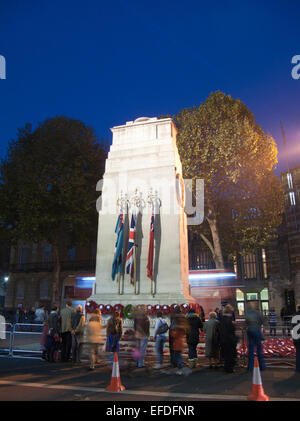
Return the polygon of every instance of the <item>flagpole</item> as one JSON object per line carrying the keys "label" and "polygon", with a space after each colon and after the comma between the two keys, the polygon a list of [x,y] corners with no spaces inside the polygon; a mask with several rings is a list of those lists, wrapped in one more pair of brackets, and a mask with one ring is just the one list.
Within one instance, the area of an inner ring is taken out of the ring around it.
{"label": "flagpole", "polygon": [[134,247],[133,251],[134,255],[134,293],[136,296],[137,292],[137,288],[136,273],[136,246],[134,242]]}

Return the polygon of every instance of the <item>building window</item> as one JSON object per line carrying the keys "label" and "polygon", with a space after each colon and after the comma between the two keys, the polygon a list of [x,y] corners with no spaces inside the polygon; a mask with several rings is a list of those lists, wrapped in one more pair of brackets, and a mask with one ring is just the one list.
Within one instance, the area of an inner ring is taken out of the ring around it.
{"label": "building window", "polygon": [[245,297],[244,299],[244,294],[238,287],[236,290],[236,301],[244,301]]}
{"label": "building window", "polygon": [[44,247],[43,254],[43,262],[46,263],[51,263],[52,261],[52,246],[50,245],[48,245]]}
{"label": "building window", "polygon": [[267,279],[268,275],[267,270],[267,264],[266,253],[265,249],[262,249],[262,257],[263,271],[264,279]]}
{"label": "building window", "polygon": [[20,265],[24,265],[28,263],[29,261],[29,255],[30,249],[27,247],[21,247],[19,250],[19,263]]}
{"label": "building window", "polygon": [[76,256],[76,247],[73,247],[69,249],[68,252],[68,260],[73,261],[75,260]]}
{"label": "building window", "polygon": [[287,177],[288,185],[289,189],[293,189],[293,188],[292,174],[291,173],[287,173]]}
{"label": "building window", "polygon": [[267,316],[266,315],[268,314],[269,310],[269,305],[268,301],[262,301],[261,304],[261,308],[263,315]]}
{"label": "building window", "polygon": [[24,299],[24,293],[25,285],[23,280],[19,280],[21,281],[18,281],[17,285],[16,296],[17,299]]}
{"label": "building window", "polygon": [[259,300],[258,299],[258,293],[247,293],[247,301]]}
{"label": "building window", "polygon": [[49,299],[49,284],[48,280],[42,280],[40,284],[40,299]]}
{"label": "building window", "polygon": [[237,305],[238,314],[241,316],[243,316],[245,312],[245,306],[244,302],[238,302]]}
{"label": "building window", "polygon": [[260,293],[260,296],[261,300],[266,300],[268,301],[269,299],[268,288],[264,288]]}
{"label": "building window", "polygon": [[290,204],[291,206],[295,206],[296,204],[295,198],[295,194],[294,192],[290,192],[289,195],[290,200]]}
{"label": "building window", "polygon": [[256,258],[255,254],[249,254],[243,257],[244,266],[244,270],[245,278],[248,279],[254,279],[257,277],[256,268]]}

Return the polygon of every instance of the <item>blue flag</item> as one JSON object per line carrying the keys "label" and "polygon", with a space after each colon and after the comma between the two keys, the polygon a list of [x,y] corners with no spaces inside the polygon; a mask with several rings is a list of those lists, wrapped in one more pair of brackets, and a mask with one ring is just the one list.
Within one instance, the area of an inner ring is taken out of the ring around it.
{"label": "blue flag", "polygon": [[118,218],[115,230],[116,235],[117,233],[117,238],[114,256],[112,266],[112,270],[111,277],[112,275],[112,280],[115,280],[115,277],[117,273],[122,272],[122,268],[123,264],[122,265],[123,244],[123,214],[120,214]]}

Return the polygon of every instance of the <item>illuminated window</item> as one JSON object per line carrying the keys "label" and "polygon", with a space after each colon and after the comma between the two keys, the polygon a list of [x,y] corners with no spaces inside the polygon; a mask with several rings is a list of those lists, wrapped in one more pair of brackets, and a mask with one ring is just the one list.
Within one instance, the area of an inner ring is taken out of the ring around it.
{"label": "illuminated window", "polygon": [[269,288],[264,288],[260,293],[261,300],[269,300],[268,289]]}
{"label": "illuminated window", "polygon": [[264,278],[266,279],[268,277],[267,270],[267,266],[266,253],[265,249],[262,249],[262,258],[263,268]]}
{"label": "illuminated window", "polygon": [[289,195],[290,198],[290,202],[291,206],[297,205],[296,204],[295,198],[295,194],[294,192],[290,192]]}
{"label": "illuminated window", "polygon": [[287,177],[288,185],[289,189],[293,189],[293,184],[292,177],[291,173],[287,173]]}
{"label": "illuminated window", "polygon": [[238,314],[241,316],[243,316],[245,312],[244,307],[245,309],[244,302],[238,302],[237,304]]}
{"label": "illuminated window", "polygon": [[244,294],[241,290],[237,288],[236,291],[236,300],[239,301],[244,301]]}
{"label": "illuminated window", "polygon": [[261,308],[264,315],[267,315],[269,311],[269,303],[267,302],[261,302]]}
{"label": "illuminated window", "polygon": [[247,293],[247,300],[249,301],[254,300],[258,300],[258,293]]}

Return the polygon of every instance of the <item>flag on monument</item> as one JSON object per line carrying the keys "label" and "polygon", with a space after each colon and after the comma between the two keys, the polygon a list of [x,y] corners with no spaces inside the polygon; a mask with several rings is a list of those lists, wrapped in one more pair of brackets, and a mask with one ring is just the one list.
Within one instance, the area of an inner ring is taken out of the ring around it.
{"label": "flag on monument", "polygon": [[116,235],[117,233],[117,238],[114,256],[112,266],[112,270],[111,277],[112,275],[112,280],[116,280],[115,279],[116,274],[122,271],[122,262],[123,240],[123,213],[120,213],[117,222],[115,230]]}
{"label": "flag on monument", "polygon": [[147,275],[152,281],[153,279],[153,267],[154,247],[154,212],[152,211],[151,221],[150,226],[150,234],[149,243],[148,258],[147,271]]}
{"label": "flag on monument", "polygon": [[132,213],[130,230],[129,237],[127,253],[126,262],[126,273],[131,275],[130,276],[130,281],[132,285],[134,282],[134,270],[135,272],[134,263],[134,256],[135,248],[134,244],[135,240],[136,224],[136,214]]}

